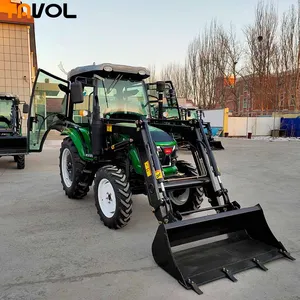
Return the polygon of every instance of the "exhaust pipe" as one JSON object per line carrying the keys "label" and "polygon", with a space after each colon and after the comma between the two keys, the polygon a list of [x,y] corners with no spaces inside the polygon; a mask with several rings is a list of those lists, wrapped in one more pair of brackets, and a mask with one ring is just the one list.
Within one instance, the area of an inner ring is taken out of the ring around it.
{"label": "exhaust pipe", "polygon": [[[152,252],[155,262],[187,289],[192,289],[199,294],[203,294],[198,286],[226,277],[234,282],[238,280],[233,275],[242,271],[256,267],[266,271],[265,263],[285,257],[294,260],[281,243],[275,237],[271,231],[267,223],[261,206],[259,204],[253,207],[238,209],[192,219],[166,224],[160,224],[156,233],[152,246]],[[176,247],[193,243],[201,241],[201,245],[185,247],[186,249],[176,251]],[[220,240],[221,236],[226,234],[226,239]],[[208,239],[216,239],[208,243]]]}

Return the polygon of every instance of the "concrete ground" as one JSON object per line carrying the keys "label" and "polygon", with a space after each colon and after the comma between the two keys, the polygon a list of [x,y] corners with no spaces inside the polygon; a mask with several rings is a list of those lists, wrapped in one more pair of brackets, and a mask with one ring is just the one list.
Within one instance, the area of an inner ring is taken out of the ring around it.
{"label": "concrete ground", "polygon": [[[60,181],[58,166],[58,148],[51,140],[41,154],[32,154],[27,157],[25,170],[17,170],[16,165],[11,158],[0,158],[0,299],[35,299],[63,300],[102,299],[173,299],[198,299],[265,300],[293,300],[300,299],[300,175],[300,143],[236,140],[227,139],[222,142],[227,150],[214,152],[222,175],[223,182],[228,189],[232,200],[236,200],[244,207],[260,203],[264,210],[267,221],[274,234],[297,259],[293,262],[283,259],[267,264],[268,271],[264,272],[259,269],[252,269],[236,275],[238,282],[234,283],[225,278],[200,287],[204,293],[201,297],[192,291],[187,291],[154,263],[151,252],[151,245],[158,224],[149,209],[146,197],[134,197],[133,217],[129,225],[122,230],[112,231],[101,224],[94,205],[92,192],[83,200],[70,200],[65,197]],[[189,159],[187,155],[183,154],[184,158]]]}

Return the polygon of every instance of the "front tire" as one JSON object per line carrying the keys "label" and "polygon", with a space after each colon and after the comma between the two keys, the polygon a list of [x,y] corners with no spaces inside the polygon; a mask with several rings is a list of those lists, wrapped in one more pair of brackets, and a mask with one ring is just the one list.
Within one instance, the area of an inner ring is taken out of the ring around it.
{"label": "front tire", "polygon": [[94,182],[94,187],[95,205],[101,221],[105,224],[104,225],[111,229],[119,229],[127,225],[130,220],[132,213],[132,194],[129,183],[126,176],[121,169],[111,165],[100,168],[97,172]]}
{"label": "front tire", "polygon": [[[177,190],[167,193],[171,201],[172,205],[174,211],[183,212],[200,209],[202,202],[203,202],[204,192],[202,187],[198,188],[190,188],[181,190]],[[179,160],[176,165],[179,172],[184,173],[186,177],[190,177],[198,175],[197,169],[191,164],[183,160]]]}
{"label": "front tire", "polygon": [[89,191],[89,183],[91,179],[90,174],[85,171],[86,163],[81,159],[75,146],[71,139],[69,137],[64,139],[61,145],[59,161],[60,174],[61,178],[61,182],[66,195],[71,199],[81,199],[86,196]]}
{"label": "front tire", "polygon": [[16,155],[16,159],[15,157],[17,164],[17,168],[20,169],[24,169],[25,167],[25,155],[18,155],[17,157]]}

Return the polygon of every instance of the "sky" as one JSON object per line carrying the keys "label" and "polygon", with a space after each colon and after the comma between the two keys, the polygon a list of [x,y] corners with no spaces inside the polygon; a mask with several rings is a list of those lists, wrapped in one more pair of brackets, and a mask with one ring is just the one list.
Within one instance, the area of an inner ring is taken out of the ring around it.
{"label": "sky", "polygon": [[[238,35],[242,35],[242,29],[247,25],[252,23],[254,19],[254,12],[257,0],[153,0],[149,1],[137,0],[28,0],[23,2],[30,4],[35,3],[39,4],[43,2],[47,4],[55,3],[59,4],[68,3],[68,14],[77,14],[77,19],[66,19],[62,17],[52,19],[43,14],[41,18],[35,19],[38,67],[65,79],[58,66],[62,62],[66,72],[78,66],[108,62],[122,64],[144,66],[155,65],[157,73],[166,64],[172,62],[184,62],[189,44],[213,18],[228,28],[231,22],[236,27]],[[297,0],[275,0],[279,14],[288,9],[291,4],[297,4]]]}

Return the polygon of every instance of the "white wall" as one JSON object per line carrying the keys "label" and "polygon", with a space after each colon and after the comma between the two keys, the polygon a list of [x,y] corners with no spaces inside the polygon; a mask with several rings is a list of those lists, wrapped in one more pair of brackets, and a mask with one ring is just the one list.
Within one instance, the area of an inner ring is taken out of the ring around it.
{"label": "white wall", "polygon": [[213,110],[203,110],[205,116],[203,118],[205,122],[210,122],[210,125],[213,127],[223,127],[224,123],[224,109],[215,109]]}
{"label": "white wall", "polygon": [[[248,132],[252,132],[253,137],[254,136],[266,136],[271,135],[271,130],[273,130],[274,125],[274,118],[272,117],[249,117],[248,120],[248,128],[247,125],[247,117],[229,117],[228,120],[228,128],[229,136],[246,136]],[[280,129],[280,117],[276,117],[275,120],[275,127],[274,129]]]}

